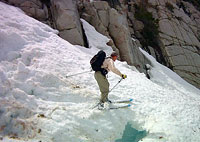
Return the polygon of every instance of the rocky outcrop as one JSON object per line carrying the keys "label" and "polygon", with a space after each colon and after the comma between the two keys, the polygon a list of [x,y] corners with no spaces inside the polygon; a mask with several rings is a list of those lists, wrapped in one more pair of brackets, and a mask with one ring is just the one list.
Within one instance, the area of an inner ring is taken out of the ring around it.
{"label": "rocky outcrop", "polygon": [[[127,48],[127,44],[129,47],[133,47],[129,39],[131,37],[136,37],[141,43],[143,48],[157,59],[161,63],[167,66],[177,73],[183,78],[192,84],[199,88],[200,88],[200,33],[199,35],[200,27],[200,14],[199,10],[186,0],[172,0],[174,1],[166,0],[147,0],[149,1],[141,0],[129,0],[127,1],[123,0],[113,3],[113,1],[106,0],[110,5],[116,9],[109,10],[109,20],[108,33],[113,40],[116,46],[120,50],[122,60],[126,60],[130,64],[132,63],[133,59],[125,53],[129,53],[137,58],[133,60],[140,59],[142,58],[138,56],[137,50],[131,53],[131,48]],[[138,15],[137,10],[138,6],[141,8]],[[98,25],[94,27],[98,29]],[[137,55],[133,54],[137,52]],[[134,50],[138,48],[133,48]]]}
{"label": "rocky outcrop", "polygon": [[[155,16],[159,21],[159,37],[160,41],[159,47],[163,54],[166,61],[168,67],[169,67],[177,73],[183,78],[200,89],[200,39],[198,34],[200,29],[199,25],[200,21],[200,11],[196,10],[194,6],[188,2],[180,1],[176,3],[169,1],[164,2],[160,0],[157,1],[151,0],[149,4],[158,8],[152,11],[157,14]],[[180,2],[181,4],[183,6],[180,6]],[[184,6],[184,11],[183,9]]]}
{"label": "rocky outcrop", "polygon": [[[91,3],[90,0],[0,0],[9,4],[19,7],[29,15],[41,21],[50,25],[54,28],[59,30],[59,35],[66,40],[73,44],[86,45],[87,40],[84,37],[84,33],[80,21],[80,17],[84,19],[96,28],[96,30],[110,39],[110,40],[107,44],[113,48],[116,51],[120,53],[120,59],[123,61],[127,61],[131,65],[135,65],[139,71],[144,72],[143,66],[150,62],[147,61],[138,48],[138,45],[148,52],[153,56],[161,63],[167,66],[177,73],[186,80],[200,89],[200,10],[200,2],[193,0],[115,0],[93,0]],[[199,5],[193,5],[194,3]]]}
{"label": "rocky outcrop", "polygon": [[20,8],[28,15],[44,23],[45,23],[58,30],[59,32],[60,37],[61,37],[66,40],[73,44],[82,45],[84,45],[83,35],[82,31],[82,27],[81,27],[79,14],[76,6],[76,2],[72,0],[22,0],[0,0],[2,1]]}
{"label": "rocky outcrop", "polygon": [[112,38],[110,36],[107,28],[109,23],[109,10],[110,8],[107,2],[97,2],[93,3],[87,2],[80,2],[79,0],[78,7],[81,18],[85,19],[88,22],[92,25],[94,26],[97,31],[111,39],[109,43],[108,43],[113,49],[118,51],[118,50],[114,44]]}
{"label": "rocky outcrop", "polygon": [[20,8],[28,15],[35,18],[35,19],[39,19],[38,20],[46,23],[48,19],[49,15],[48,14],[48,9],[46,5],[39,0],[0,0],[11,5],[13,5]]}
{"label": "rocky outcrop", "polygon": [[111,40],[113,44],[111,44],[113,48],[115,51],[119,51],[120,55],[120,59],[123,61],[127,61],[129,65],[136,65],[137,69],[143,72],[143,65],[148,62],[139,50],[136,40],[132,40],[131,33],[129,28],[129,24],[127,20],[126,13],[120,12],[115,9],[110,7],[107,2],[103,1],[95,1],[93,2],[87,2],[79,3],[79,10],[81,17],[94,26],[96,30],[111,39]]}
{"label": "rocky outcrop", "polygon": [[[133,42],[131,35],[133,33],[133,29],[130,33],[129,24],[127,21],[126,13],[120,12],[115,9],[120,9],[119,4],[121,3],[118,1],[114,2],[110,1],[109,2],[103,1],[98,1],[90,2],[86,0],[85,1],[68,0],[46,0],[42,1],[38,0],[21,0],[17,1],[13,0],[6,0],[8,1],[2,0],[5,2],[21,8],[23,10],[29,15],[43,22],[48,24],[59,31],[59,35],[64,39],[68,41],[73,44],[86,45],[87,39],[84,40],[79,14],[76,5],[77,1],[79,2],[79,10],[81,17],[87,21],[96,28],[96,30],[109,38],[111,40],[107,44],[113,48],[117,52],[120,54],[120,60],[127,61],[129,65],[134,65],[142,72],[144,72],[143,68],[144,64],[149,63],[139,50],[136,44],[140,44],[134,40]],[[46,14],[38,14],[38,11],[42,11]]]}
{"label": "rocky outcrop", "polygon": [[80,22],[80,18],[77,10],[76,3],[72,0],[52,0],[51,3],[51,8],[54,24],[55,28],[59,30],[59,34],[63,39],[67,40],[71,43],[73,44],[84,45],[82,30]]}

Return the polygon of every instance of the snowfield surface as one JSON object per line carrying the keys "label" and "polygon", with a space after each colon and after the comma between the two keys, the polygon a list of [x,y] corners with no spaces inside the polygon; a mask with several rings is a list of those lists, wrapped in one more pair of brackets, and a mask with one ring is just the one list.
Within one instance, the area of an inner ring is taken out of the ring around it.
{"label": "snowfield surface", "polygon": [[[0,2],[0,88],[0,140],[4,142],[21,142],[25,141],[32,142],[114,142],[122,138],[125,127],[128,123],[134,128],[139,131],[147,131],[147,136],[139,140],[141,142],[200,142],[200,91],[196,88],[186,82],[173,72],[156,62],[154,58],[141,50],[152,62],[151,73],[152,80],[148,80],[143,73],[139,73],[136,68],[130,66],[125,62],[116,61],[115,64],[120,71],[128,76],[127,79],[123,80],[109,95],[110,100],[121,100],[133,98],[132,106],[130,108],[113,110],[99,110],[96,108],[92,109],[98,102],[100,95],[97,84],[93,76],[94,72],[84,73],[76,76],[66,77],[75,74],[87,71],[91,71],[89,61],[100,49],[104,49],[107,53],[111,53],[111,48],[106,46],[107,38],[97,33],[93,27],[89,25],[86,21],[82,20],[89,42],[91,48],[89,49],[79,46],[75,46],[57,36],[57,31],[50,28],[50,27],[27,16],[20,10],[16,8]],[[108,78],[111,89],[120,79],[118,76],[110,72]]]}

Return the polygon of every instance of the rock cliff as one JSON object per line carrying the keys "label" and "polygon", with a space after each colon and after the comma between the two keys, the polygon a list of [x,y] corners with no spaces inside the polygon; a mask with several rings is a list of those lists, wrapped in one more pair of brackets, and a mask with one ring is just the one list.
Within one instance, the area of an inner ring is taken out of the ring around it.
{"label": "rock cliff", "polygon": [[200,33],[199,35],[200,27],[200,2],[197,0],[123,0],[92,0],[94,1],[86,0],[0,0],[2,1],[15,6],[19,7],[29,15],[51,26],[59,31],[59,34],[63,39],[67,40],[73,44],[83,45],[87,46],[87,40],[84,34],[84,31],[81,25],[80,17],[84,19],[96,28],[96,30],[110,39],[109,45],[116,51],[120,53],[120,60],[126,61],[131,65],[135,65],[139,71],[144,72],[144,65],[148,62],[140,51],[138,47],[139,46],[153,56],[161,63],[167,66],[196,87],[200,88]]}
{"label": "rock cliff", "polygon": [[20,0],[0,0],[8,4],[13,5],[20,8],[28,15],[44,23],[45,23],[58,30],[59,32],[60,37],[61,37],[66,40],[73,44],[81,45],[85,45],[83,38],[83,35],[81,26],[80,19],[76,5],[76,1],[70,0]]}
{"label": "rock cliff", "polygon": [[148,62],[139,50],[137,46],[137,42],[131,35],[130,29],[129,28],[129,24],[127,20],[127,16],[125,12],[121,11],[121,12],[109,6],[107,2],[103,1],[95,1],[91,3],[89,2],[79,2],[79,12],[82,18],[84,19],[96,28],[97,31],[105,35],[111,39],[110,45],[112,46],[114,50],[119,51],[120,55],[120,59],[123,61],[127,61],[129,65],[135,65],[140,71],[144,71],[143,67],[142,67],[145,63],[149,63]]}
{"label": "rock cliff", "polygon": [[[136,0],[115,0],[117,1],[110,0],[106,0],[111,8],[106,8],[108,13],[106,16],[101,13],[106,13],[104,9],[98,9],[96,5],[101,5],[99,3],[105,3],[101,1],[96,1],[92,3],[86,4],[88,2],[84,2],[82,6],[82,10],[79,10],[82,18],[86,19],[90,23],[101,33],[105,35],[109,35],[113,40],[115,45],[119,50],[121,54],[121,59],[126,61],[130,64],[141,64],[136,59],[143,59],[138,52],[137,48],[134,47],[134,43],[129,40],[131,37],[138,39],[143,48],[153,56],[161,63],[167,66],[177,73],[183,78],[192,84],[199,88],[200,88],[200,41],[200,37],[199,33],[200,29],[199,22],[200,24],[200,2],[194,0],[187,2],[187,0],[147,0]],[[96,17],[91,16],[91,13],[95,13]],[[92,12],[91,9],[94,9],[95,12]],[[90,7],[90,10],[87,8]],[[130,53],[130,56],[127,54]],[[132,57],[135,56],[136,58]]]}
{"label": "rock cliff", "polygon": [[[197,9],[200,7],[194,7],[193,4],[185,1],[176,0],[172,1],[162,0],[149,0],[148,3],[143,4],[137,3],[141,6],[145,6],[147,11],[151,13],[153,17],[157,20],[158,27],[157,44],[152,44],[153,50],[154,52],[158,52],[160,57],[164,57],[162,59],[156,58],[164,63],[170,68],[177,73],[183,78],[192,84],[200,88],[200,38],[199,34],[200,26],[199,27],[200,19],[200,11]],[[154,54],[149,49],[149,54]],[[199,4],[195,6],[200,6]]]}

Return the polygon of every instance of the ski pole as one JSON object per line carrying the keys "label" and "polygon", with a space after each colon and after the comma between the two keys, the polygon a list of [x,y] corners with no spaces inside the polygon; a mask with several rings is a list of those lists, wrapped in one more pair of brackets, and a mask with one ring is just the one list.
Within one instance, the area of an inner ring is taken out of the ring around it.
{"label": "ski pole", "polygon": [[71,75],[67,75],[66,78],[79,75],[82,74],[90,72],[92,72],[92,70],[88,71],[86,71],[74,74]]}
{"label": "ski pole", "polygon": [[120,83],[123,79],[122,77],[118,82],[109,92],[109,93]]}
{"label": "ski pole", "polygon": [[[109,92],[109,93],[120,83],[123,79],[122,77],[117,83]],[[91,108],[93,109],[100,105],[101,103],[100,101],[98,104]]]}

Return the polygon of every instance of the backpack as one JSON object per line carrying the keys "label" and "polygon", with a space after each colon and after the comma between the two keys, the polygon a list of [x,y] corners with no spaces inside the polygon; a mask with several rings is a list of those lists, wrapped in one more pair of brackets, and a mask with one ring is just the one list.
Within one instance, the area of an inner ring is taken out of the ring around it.
{"label": "backpack", "polygon": [[106,53],[102,50],[98,52],[90,61],[91,66],[94,71],[102,71],[102,68],[101,67],[105,59],[106,55]]}

